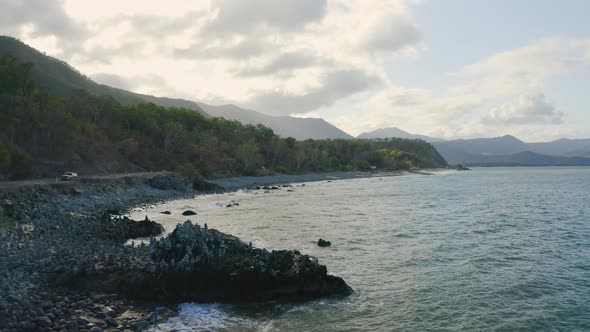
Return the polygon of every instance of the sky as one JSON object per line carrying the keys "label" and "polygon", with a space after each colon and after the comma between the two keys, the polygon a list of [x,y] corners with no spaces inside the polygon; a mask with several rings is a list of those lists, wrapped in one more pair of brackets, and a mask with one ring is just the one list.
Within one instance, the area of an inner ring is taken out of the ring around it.
{"label": "sky", "polygon": [[216,105],[233,104],[267,114],[322,118],[353,135],[383,127],[397,127],[412,133],[444,138],[490,137],[511,134],[527,141],[590,137],[590,39],[590,0],[574,0],[246,0],[87,1],[83,0],[0,0],[0,34],[13,36],[45,53],[67,62],[97,82],[142,93],[193,100]]}

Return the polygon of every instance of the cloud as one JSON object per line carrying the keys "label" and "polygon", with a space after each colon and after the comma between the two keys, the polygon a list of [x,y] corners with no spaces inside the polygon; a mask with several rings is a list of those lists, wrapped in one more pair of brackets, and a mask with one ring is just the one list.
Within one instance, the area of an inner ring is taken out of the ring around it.
{"label": "cloud", "polygon": [[564,113],[556,110],[554,106],[545,99],[545,95],[541,93],[530,94],[522,95],[511,102],[495,108],[491,110],[489,115],[483,119],[484,123],[488,122],[501,124],[514,125],[545,124],[562,124]]}
{"label": "cloud", "polygon": [[563,125],[566,114],[547,101],[544,95],[533,92],[543,89],[548,80],[562,74],[590,66],[590,38],[551,37],[534,41],[517,48],[496,53],[449,74],[456,83],[445,88],[434,90],[400,86],[391,81],[380,90],[358,103],[355,107],[359,109],[356,115],[347,115],[348,119],[337,116],[329,119],[342,125],[348,132],[355,133],[391,126],[396,126],[411,132],[451,138],[458,137],[488,136],[492,134],[521,134],[527,137],[539,137],[530,133],[550,124]]}
{"label": "cloud", "polygon": [[411,20],[411,18],[407,12],[405,6],[401,6],[397,3],[388,2],[382,4],[382,11],[378,12],[373,12],[367,18],[369,23],[361,26],[359,42],[360,48],[373,52],[383,52],[388,53],[398,51],[407,47],[415,46],[420,43],[422,38],[421,33],[416,25]]}
{"label": "cloud", "polygon": [[452,137],[502,131],[509,127],[529,133],[533,127],[562,122],[567,118],[541,95],[530,92],[545,91],[545,82],[558,75],[590,66],[590,38],[552,37],[531,42],[516,48],[499,52],[458,68],[451,73],[430,73],[434,75],[449,75],[449,85],[435,90],[417,86],[401,86],[387,64],[409,54],[419,60],[422,51],[427,50],[422,32],[411,13],[422,1],[412,0],[213,0],[209,1],[167,0],[165,4],[156,0],[101,1],[67,0],[0,0],[0,29],[66,62],[100,82],[142,93],[179,97],[212,103],[223,101],[275,115],[304,114],[322,115],[352,133],[388,126],[396,126],[411,132]]}
{"label": "cloud", "polygon": [[320,79],[318,86],[311,88],[307,91],[300,94],[289,94],[288,92],[278,91],[265,92],[258,94],[246,103],[246,107],[262,111],[274,115],[285,115],[308,112],[322,107],[329,106],[339,99],[345,98],[374,86],[380,82],[377,77],[371,76],[361,70],[339,70],[324,74]]}
{"label": "cloud", "polygon": [[322,60],[312,54],[304,52],[290,52],[288,53],[282,54],[266,63],[262,65],[254,66],[248,65],[236,71],[236,75],[244,77],[270,75],[280,73],[286,71],[290,71],[301,68],[305,68],[322,63]]}
{"label": "cloud", "polygon": [[237,0],[216,0],[212,2],[210,11],[212,12],[209,23],[203,27],[203,34],[230,35],[234,34],[241,35],[256,31],[268,29],[283,31],[299,30],[305,25],[312,22],[317,22],[321,20],[325,14],[326,10],[326,0],[308,0],[286,1],[264,0],[251,0],[247,1]]}
{"label": "cloud", "polygon": [[126,76],[110,73],[97,73],[89,75],[95,82],[117,88],[132,91],[144,91],[144,93],[156,96],[169,97],[190,98],[182,94],[182,92],[177,90],[172,86],[161,76],[150,74],[130,76]]}
{"label": "cloud", "polygon": [[[165,91],[176,90],[176,95],[204,101],[222,100],[244,106],[255,106],[257,110],[274,114],[302,113],[331,105],[356,94],[366,92],[383,84],[387,75],[380,63],[385,57],[417,47],[422,37],[412,20],[406,0],[281,0],[213,0],[207,3],[182,0],[168,0],[165,6],[157,0],[125,1],[106,0],[99,2],[77,0],[20,2],[1,0],[3,10],[0,25],[29,27],[27,32],[13,30],[17,36],[68,62],[83,72],[94,74],[99,81],[147,93],[162,88],[158,81],[146,79],[150,75],[163,78],[168,83]],[[43,32],[55,39],[36,40],[33,32]],[[136,79],[144,79],[143,84],[136,84]]]}
{"label": "cloud", "polygon": [[190,46],[185,48],[176,48],[174,51],[174,56],[181,59],[197,59],[204,60],[227,59],[235,61],[239,61],[264,54],[267,49],[271,47],[271,45],[262,40],[248,39],[237,37],[224,40],[215,40],[207,44],[202,42],[194,43]]}
{"label": "cloud", "polygon": [[107,85],[113,87],[122,89],[131,90],[135,89],[136,85],[132,83],[128,80],[119,75],[113,74],[103,73],[99,73],[90,76],[92,80],[100,84]]}
{"label": "cloud", "polygon": [[28,35],[33,38],[43,36],[54,35],[64,39],[78,39],[86,33],[86,29],[84,25],[73,20],[64,10],[61,1],[53,0],[0,0],[0,29],[18,35],[20,28],[29,27]]}
{"label": "cloud", "polygon": [[475,93],[501,96],[519,94],[540,88],[547,79],[564,72],[590,65],[590,38],[551,37],[535,41],[518,48],[501,52],[488,57],[479,62],[464,66],[461,71],[451,74],[460,79],[464,79],[466,82],[454,88],[455,93]]}

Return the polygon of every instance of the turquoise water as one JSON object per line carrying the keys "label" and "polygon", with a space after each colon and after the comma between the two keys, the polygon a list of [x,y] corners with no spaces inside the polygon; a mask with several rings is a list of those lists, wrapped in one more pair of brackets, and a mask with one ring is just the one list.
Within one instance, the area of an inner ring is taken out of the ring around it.
{"label": "turquoise water", "polygon": [[[230,233],[269,249],[298,249],[319,258],[331,273],[343,277],[356,291],[352,296],[342,299],[324,299],[301,304],[275,302],[253,305],[182,304],[180,315],[157,327],[155,331],[185,330],[252,331],[590,331],[590,168],[479,168],[469,172],[445,172],[430,176],[417,175],[310,183],[291,192],[240,192],[231,194],[204,196],[191,200],[170,202],[146,211],[135,211],[136,216],[147,214],[171,230],[185,208],[193,208],[199,213],[193,221]],[[319,248],[314,244],[320,236],[333,242],[332,248]],[[241,206],[229,208],[219,206],[231,200],[239,202]],[[164,209],[173,211],[172,217],[157,213]]]}

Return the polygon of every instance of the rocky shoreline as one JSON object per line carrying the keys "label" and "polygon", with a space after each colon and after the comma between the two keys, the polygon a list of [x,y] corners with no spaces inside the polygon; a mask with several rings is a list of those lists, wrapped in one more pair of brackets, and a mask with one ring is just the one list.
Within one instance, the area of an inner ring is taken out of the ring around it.
{"label": "rocky shoreline", "polygon": [[[153,237],[163,231],[160,225],[148,220],[136,221],[116,216],[131,207],[171,199],[190,197],[201,191],[220,191],[222,186],[204,181],[188,184],[163,175],[152,177],[125,177],[111,181],[31,186],[3,189],[0,193],[0,331],[140,331],[175,314],[175,307],[157,306],[165,304],[173,305],[186,301],[217,301],[228,302],[310,298],[335,294],[347,295],[353,290],[341,279],[327,274],[326,268],[313,258],[294,251],[271,251],[255,248],[232,236],[186,221],[166,237],[158,240]],[[150,243],[133,246],[124,245],[126,239],[152,236]]]}

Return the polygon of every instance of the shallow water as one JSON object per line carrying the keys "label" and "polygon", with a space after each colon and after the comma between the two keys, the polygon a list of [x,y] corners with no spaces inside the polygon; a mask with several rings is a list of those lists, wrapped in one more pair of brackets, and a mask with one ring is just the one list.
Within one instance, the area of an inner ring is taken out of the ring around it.
{"label": "shallow water", "polygon": [[[431,176],[415,175],[308,183],[289,192],[284,190],[265,193],[261,191],[202,196],[193,199],[170,202],[145,210],[134,211],[133,218],[146,216],[163,223],[169,232],[178,221],[187,220],[179,214],[187,208],[199,213],[190,220],[236,235],[243,240],[268,249],[296,249],[319,258],[331,273],[343,277],[357,292],[345,299],[324,299],[300,304],[272,302],[254,305],[182,304],[180,315],[153,329],[157,331],[181,330],[246,331],[552,331],[590,330],[590,168],[479,168],[469,172],[444,172]],[[332,247],[320,248],[315,244],[319,236],[332,241]],[[240,206],[224,207],[231,200],[239,202]],[[159,214],[165,210],[173,211],[171,216]]]}

